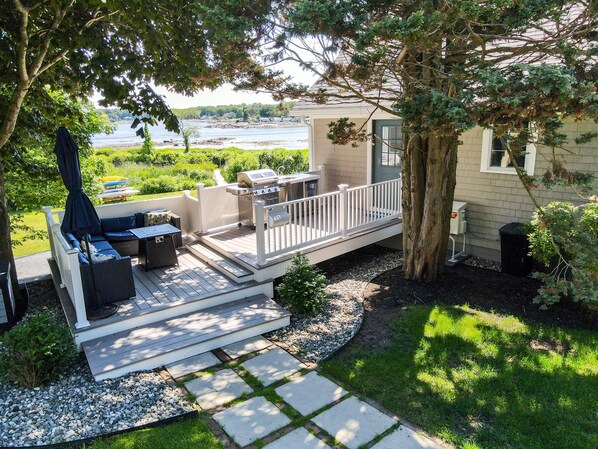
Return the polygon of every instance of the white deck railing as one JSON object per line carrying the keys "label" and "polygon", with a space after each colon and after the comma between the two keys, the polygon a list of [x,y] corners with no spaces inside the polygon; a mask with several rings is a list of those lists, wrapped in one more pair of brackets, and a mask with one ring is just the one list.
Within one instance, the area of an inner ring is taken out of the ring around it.
{"label": "white deck railing", "polygon": [[52,256],[60,272],[61,280],[60,287],[66,289],[71,299],[75,311],[76,317],[75,327],[79,329],[90,325],[87,316],[86,310],[78,256],[79,250],[70,246],[63,235],[59,224],[55,222],[51,207],[45,206],[43,210],[45,214],[50,242]]}
{"label": "white deck railing", "polygon": [[[267,259],[286,253],[302,249],[333,238],[346,237],[351,234],[379,226],[400,216],[401,212],[401,180],[399,179],[349,189],[347,185],[340,185],[338,191],[312,197],[267,206],[261,201],[255,202],[256,232],[256,249],[258,264],[263,265]],[[277,223],[268,223],[276,215],[280,215],[287,217]]]}

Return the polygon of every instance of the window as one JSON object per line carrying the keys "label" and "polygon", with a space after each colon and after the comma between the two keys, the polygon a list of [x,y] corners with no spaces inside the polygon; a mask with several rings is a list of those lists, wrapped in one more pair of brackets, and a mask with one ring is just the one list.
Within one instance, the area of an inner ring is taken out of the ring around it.
{"label": "window", "polygon": [[[485,129],[483,133],[482,151],[481,166],[480,170],[483,172],[512,174],[516,174],[515,166],[513,166],[505,146],[509,136],[494,137],[492,129]],[[528,175],[533,176],[535,167],[536,145],[529,143],[516,158],[517,163],[520,167],[524,168]]]}
{"label": "window", "polygon": [[383,126],[382,131],[381,166],[401,166],[401,159],[400,152],[402,149],[402,130],[401,126]]}

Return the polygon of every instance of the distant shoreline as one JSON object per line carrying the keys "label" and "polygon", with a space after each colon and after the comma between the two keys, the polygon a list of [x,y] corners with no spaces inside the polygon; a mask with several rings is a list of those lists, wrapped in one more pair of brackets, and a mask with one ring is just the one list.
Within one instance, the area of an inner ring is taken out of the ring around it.
{"label": "distant shoreline", "polygon": [[[185,120],[185,127],[196,126],[200,134],[191,138],[191,146],[195,148],[208,147],[215,148],[238,147],[244,149],[258,150],[275,148],[300,149],[308,147],[308,129],[306,125],[296,122],[245,122],[234,120]],[[136,135],[136,129],[130,127],[132,120],[124,120],[112,123],[116,126],[114,133],[108,135],[102,134],[93,137],[92,142],[95,148],[106,148],[123,149],[140,147],[143,143],[141,138]],[[166,130],[164,124],[160,123],[149,129],[153,141],[156,147],[183,147],[183,141],[182,136]]]}
{"label": "distant shoreline", "polygon": [[[209,125],[204,128],[219,128],[224,129],[237,128],[241,129],[246,128],[269,128],[292,127],[305,127],[306,125],[297,121],[275,121],[269,122],[251,121],[245,122],[234,119],[189,119],[184,121],[187,123],[205,123]],[[119,120],[121,121],[111,122],[114,124],[132,124],[134,120]]]}

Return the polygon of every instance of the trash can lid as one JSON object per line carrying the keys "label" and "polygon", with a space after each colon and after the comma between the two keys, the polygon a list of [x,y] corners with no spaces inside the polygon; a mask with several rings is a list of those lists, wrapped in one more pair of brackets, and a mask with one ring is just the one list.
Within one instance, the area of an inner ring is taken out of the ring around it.
{"label": "trash can lid", "polygon": [[527,234],[524,230],[524,223],[514,222],[502,226],[499,230],[500,235],[520,235],[522,236]]}

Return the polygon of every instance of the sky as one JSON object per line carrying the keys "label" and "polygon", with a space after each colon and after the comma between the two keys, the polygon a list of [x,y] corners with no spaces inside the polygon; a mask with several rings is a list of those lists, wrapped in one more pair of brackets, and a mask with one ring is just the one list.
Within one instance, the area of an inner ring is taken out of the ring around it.
{"label": "sky", "polygon": [[160,87],[156,87],[155,90],[162,95],[164,95],[169,106],[173,108],[186,108],[200,106],[212,106],[233,104],[252,103],[276,103],[270,94],[238,91],[234,91],[232,85],[226,85],[212,91],[206,90],[192,97],[188,97],[168,91],[167,89]]}
{"label": "sky", "polygon": [[[241,91],[235,91],[231,84],[226,84],[212,91],[208,89],[199,93],[192,97],[187,97],[173,92],[169,92],[166,88],[153,86],[156,92],[164,96],[168,105],[172,108],[186,108],[200,106],[211,106],[248,103],[276,103],[270,94]],[[294,82],[302,83],[310,86],[318,79],[313,73],[303,69],[296,63],[289,61],[285,61],[277,64],[276,68],[281,70],[286,74],[291,76]],[[309,53],[295,49],[296,52],[304,56],[306,60],[309,60]],[[97,94],[92,97],[92,101],[96,104],[102,97]]]}

